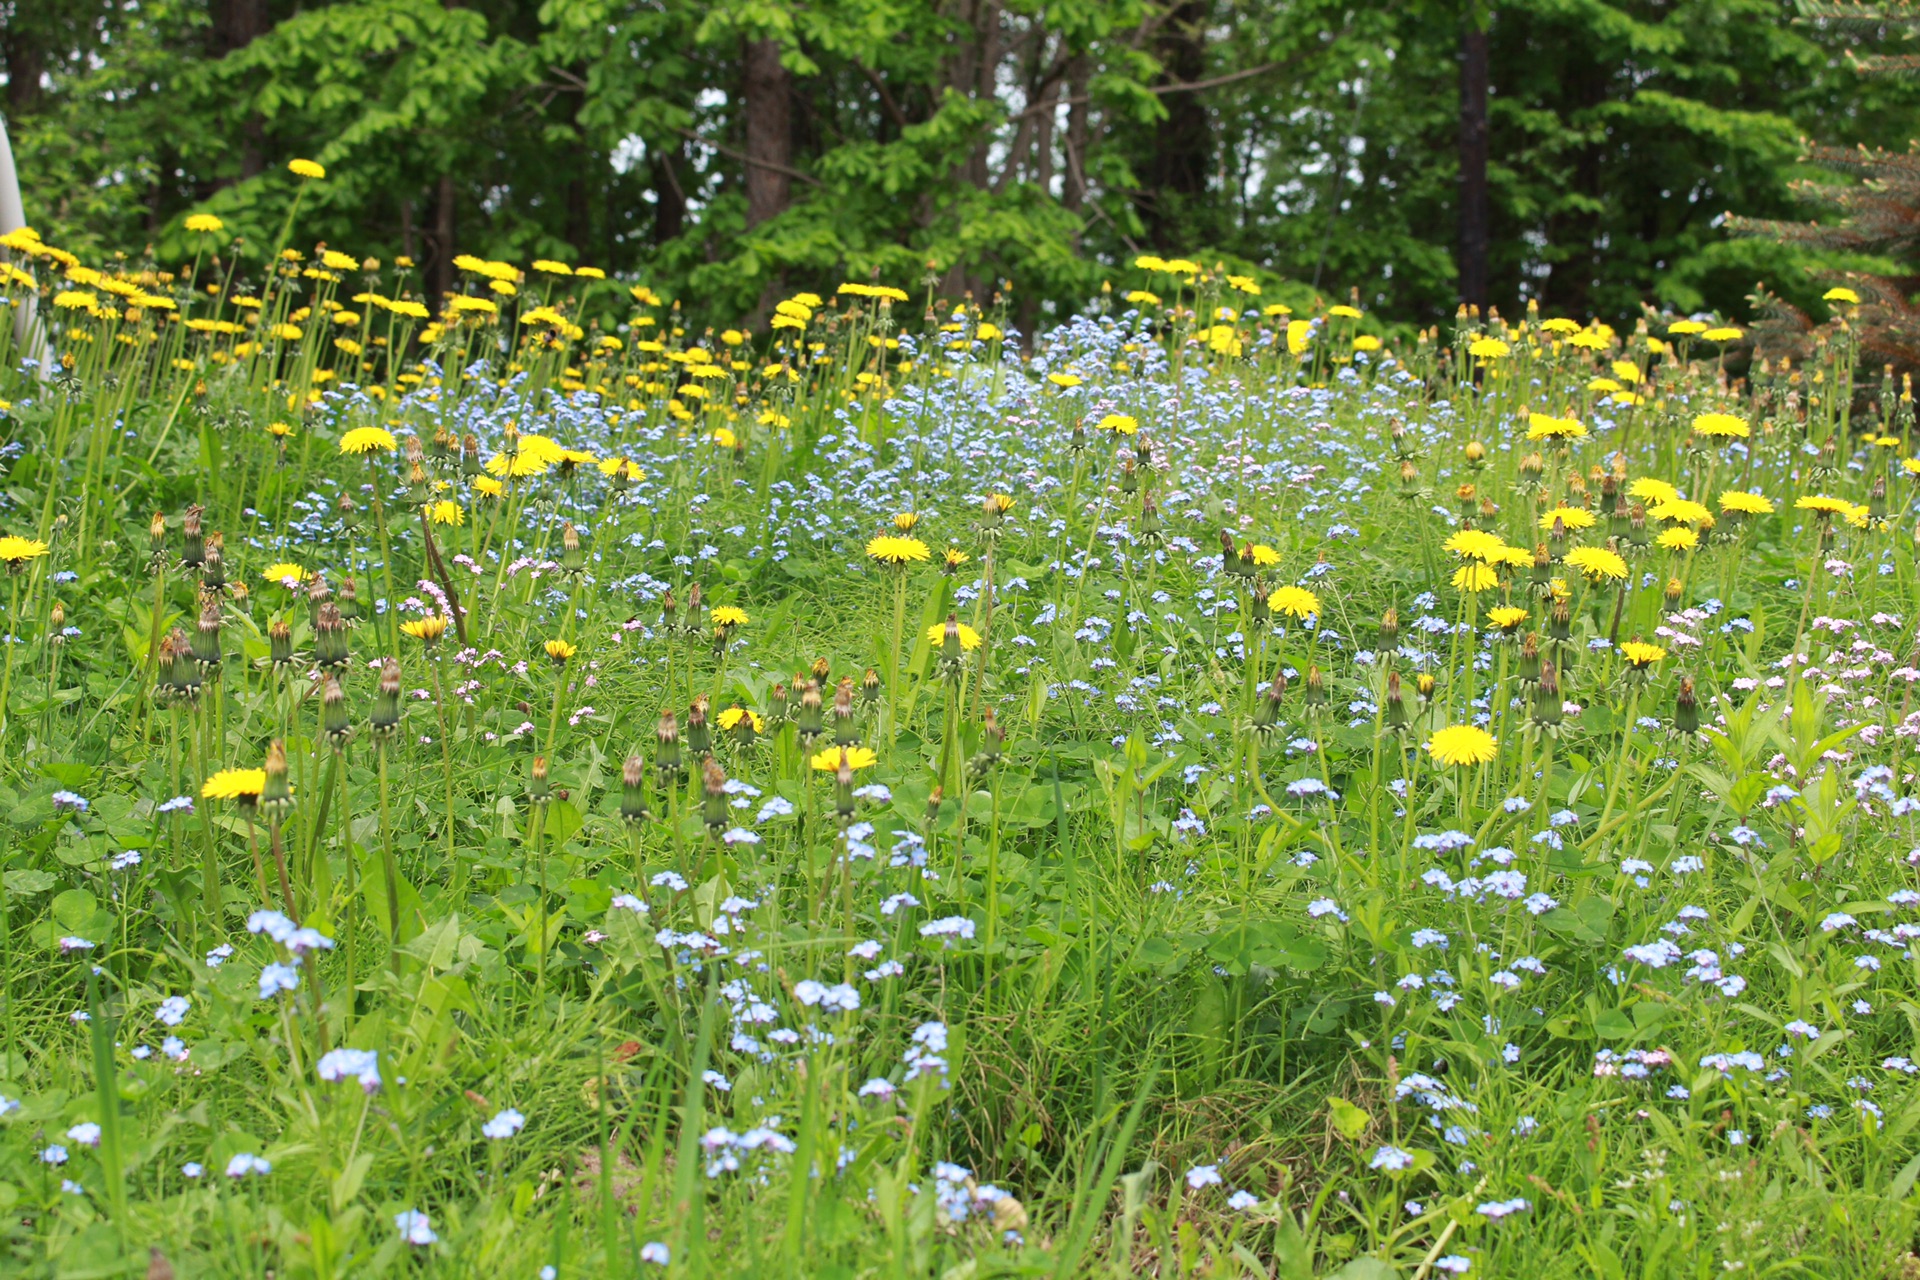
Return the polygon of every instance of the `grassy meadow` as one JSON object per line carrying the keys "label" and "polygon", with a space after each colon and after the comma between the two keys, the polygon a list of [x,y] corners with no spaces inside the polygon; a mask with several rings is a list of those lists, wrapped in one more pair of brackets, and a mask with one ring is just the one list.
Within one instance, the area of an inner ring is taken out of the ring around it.
{"label": "grassy meadow", "polygon": [[0,327],[0,599],[0,1274],[27,1277],[1174,1277],[1911,1276],[1920,1156],[1920,887],[1913,404],[1833,331],[1802,361],[1763,363],[1738,327],[1654,313],[1631,332],[1532,312],[1388,334],[1350,306],[1286,306],[1197,262],[1141,258],[1079,317],[1018,335],[1001,300],[936,301],[925,282],[876,280],[783,300],[752,330],[703,330],[645,287],[572,265],[461,260],[464,293],[435,307],[409,268],[309,246],[247,268],[206,216],[195,263],[85,262],[18,232],[0,295],[40,324]]}

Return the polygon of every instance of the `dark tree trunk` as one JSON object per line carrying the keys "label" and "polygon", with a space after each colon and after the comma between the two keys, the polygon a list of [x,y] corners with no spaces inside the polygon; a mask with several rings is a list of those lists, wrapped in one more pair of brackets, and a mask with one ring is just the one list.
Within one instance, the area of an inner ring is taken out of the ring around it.
{"label": "dark tree trunk", "polygon": [[[219,59],[245,48],[271,28],[265,0],[212,0],[209,6],[208,51],[210,58]],[[258,175],[265,170],[267,147],[263,122],[257,113],[250,112],[242,123],[240,153],[240,178],[244,180]]]}
{"label": "dark tree trunk", "polygon": [[[1205,192],[1213,150],[1212,125],[1205,105],[1197,91],[1183,90],[1160,94],[1168,116],[1158,127],[1150,159],[1143,168],[1144,199],[1142,211],[1149,243],[1172,249],[1185,237],[1183,211]],[[1210,14],[1210,0],[1182,0],[1173,6],[1156,44],[1156,53],[1163,67],[1158,83],[1164,85],[1196,82],[1204,77],[1206,27]]]}
{"label": "dark tree trunk", "polygon": [[400,200],[401,240],[400,255],[411,260],[417,260],[415,249],[416,238],[413,201],[410,197]]}
{"label": "dark tree trunk", "polygon": [[1087,197],[1086,164],[1090,131],[1089,118],[1089,70],[1087,57],[1083,54],[1075,57],[1067,75],[1068,114],[1065,136],[1062,202],[1068,211],[1078,212],[1083,208]]}
{"label": "dark tree trunk", "polygon": [[430,239],[431,256],[427,266],[427,278],[430,309],[437,309],[446,295],[453,291],[454,271],[452,260],[455,255],[455,185],[451,173],[439,178],[436,202],[434,227]]}
{"label": "dark tree trunk", "polygon": [[1459,129],[1459,239],[1457,264],[1460,302],[1485,309],[1488,304],[1490,217],[1487,173],[1489,150],[1488,115],[1489,75],[1489,42],[1487,29],[1469,18],[1462,36]]}
{"label": "dark tree trunk", "polygon": [[743,51],[743,74],[746,156],[744,181],[747,199],[747,226],[756,226],[786,211],[791,201],[792,118],[790,77],[780,60],[780,45],[772,40],[747,41]]}
{"label": "dark tree trunk", "polygon": [[687,209],[687,200],[679,179],[675,158],[685,149],[681,145],[672,152],[656,151],[652,159],[653,187],[656,197],[653,239],[656,245],[662,244],[680,235],[684,227]]}
{"label": "dark tree trunk", "polygon": [[10,115],[24,116],[32,113],[38,108],[42,95],[42,78],[45,68],[44,52],[35,33],[16,22],[10,30],[0,34],[0,55],[4,56],[8,79],[6,105]]}

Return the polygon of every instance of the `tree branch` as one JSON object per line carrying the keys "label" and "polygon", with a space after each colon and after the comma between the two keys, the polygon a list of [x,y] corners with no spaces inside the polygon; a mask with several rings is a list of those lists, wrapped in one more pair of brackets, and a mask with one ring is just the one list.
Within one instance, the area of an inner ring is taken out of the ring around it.
{"label": "tree branch", "polygon": [[692,142],[710,148],[719,154],[751,166],[785,174],[794,179],[815,187],[824,186],[818,179],[804,172],[782,165],[752,157],[716,142],[684,127],[676,127],[674,131]]}

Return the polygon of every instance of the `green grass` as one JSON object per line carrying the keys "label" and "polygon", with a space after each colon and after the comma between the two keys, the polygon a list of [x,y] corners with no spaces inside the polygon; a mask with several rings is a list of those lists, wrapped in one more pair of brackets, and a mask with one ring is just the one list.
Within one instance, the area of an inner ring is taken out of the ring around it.
{"label": "green grass", "polygon": [[[1844,350],[1725,389],[1716,345],[1502,325],[1355,354],[1356,320],[1194,326],[1233,297],[1203,276],[1150,314],[1096,312],[1017,351],[972,312],[901,332],[889,307],[850,298],[740,345],[671,328],[567,329],[478,313],[424,330],[374,301],[330,324],[335,294],[401,295],[403,278],[332,281],[285,271],[250,312],[181,279],[139,281],[179,310],[50,307],[59,372],[42,380],[0,348],[8,456],[0,532],[47,545],[14,547],[0,740],[1,1203],[8,1275],[332,1276],[445,1275],[1199,1276],[1908,1275],[1920,1161],[1912,793],[1915,549],[1908,532],[1910,407],[1822,393],[1852,377]],[[925,557],[891,568],[867,549],[908,511]],[[452,585],[464,609],[437,644],[400,632]],[[1491,532],[1489,586],[1471,596],[1463,526]],[[1618,359],[1647,381],[1636,405],[1590,383]],[[1532,412],[1579,422],[1575,439],[1528,441]],[[1449,765],[1445,748],[1479,720],[1482,761]],[[1737,414],[1743,443],[1694,432],[1706,411]],[[1774,514],[1727,516],[1726,490],[1767,494]],[[323,577],[326,599],[264,576],[283,565]],[[1661,481],[1720,516],[1711,525],[1643,483]],[[29,253],[42,303],[70,284]],[[1541,527],[1559,507],[1591,514],[1591,528]],[[484,494],[474,472],[497,455],[506,483]],[[1846,500],[1832,517],[1794,506],[1815,493]],[[1510,349],[1482,361],[1467,348],[1490,331]],[[1613,546],[1628,576],[1578,551]]]}

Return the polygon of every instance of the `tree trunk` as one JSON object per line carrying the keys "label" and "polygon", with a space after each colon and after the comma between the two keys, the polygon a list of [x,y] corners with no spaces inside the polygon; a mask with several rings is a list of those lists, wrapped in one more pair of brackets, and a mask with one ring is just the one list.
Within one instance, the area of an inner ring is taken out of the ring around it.
{"label": "tree trunk", "polygon": [[1489,77],[1489,42],[1487,28],[1469,18],[1462,36],[1459,129],[1459,240],[1457,264],[1460,302],[1484,309],[1488,304],[1490,217],[1487,173],[1489,150],[1488,113]]}
{"label": "tree trunk", "polygon": [[36,111],[42,96],[42,76],[44,72],[44,52],[35,34],[17,22],[0,36],[0,55],[4,56],[8,79],[6,103],[9,116],[24,116]]}
{"label": "tree trunk", "polygon": [[780,45],[774,40],[747,41],[743,50],[743,73],[746,156],[744,181],[747,199],[747,226],[754,227],[784,212],[791,204],[791,80],[780,60]]}
{"label": "tree trunk", "polygon": [[1077,213],[1083,208],[1087,197],[1086,162],[1090,132],[1089,117],[1090,105],[1088,101],[1090,73],[1087,56],[1082,54],[1075,57],[1067,77],[1068,115],[1066,128],[1062,199],[1063,207]]}
{"label": "tree trunk", "polygon": [[[1158,127],[1150,159],[1143,168],[1143,214],[1149,242],[1169,249],[1188,239],[1186,209],[1205,193],[1212,152],[1211,119],[1198,92],[1176,91],[1160,95],[1168,115]],[[1158,85],[1189,83],[1205,78],[1205,40],[1211,5],[1208,0],[1182,0],[1172,8],[1155,46],[1162,68]]]}
{"label": "tree trunk", "polygon": [[[218,59],[245,48],[271,28],[265,0],[212,0],[208,7],[209,23],[207,42],[209,58]],[[265,171],[267,150],[264,124],[258,113],[250,112],[241,124],[240,177],[244,181]]]}
{"label": "tree trunk", "polygon": [[438,309],[444,298],[454,288],[454,271],[452,260],[455,255],[455,185],[451,173],[440,176],[438,185],[434,227],[431,237],[432,254],[427,271],[430,309]]}
{"label": "tree trunk", "polygon": [[678,176],[674,159],[685,151],[682,144],[671,152],[655,151],[652,161],[652,183],[656,197],[653,239],[657,246],[680,235],[684,227],[687,209],[687,201]]}

